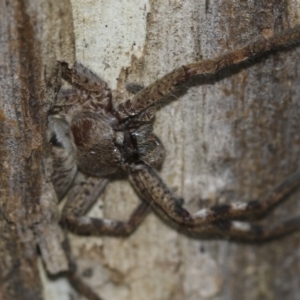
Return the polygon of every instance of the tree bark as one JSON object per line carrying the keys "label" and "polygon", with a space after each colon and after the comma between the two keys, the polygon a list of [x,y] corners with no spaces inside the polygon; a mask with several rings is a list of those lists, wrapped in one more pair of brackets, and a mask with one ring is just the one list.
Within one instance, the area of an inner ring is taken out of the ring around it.
{"label": "tree bark", "polygon": [[61,1],[54,7],[50,1],[22,1],[16,0],[8,1],[0,0],[0,7],[0,123],[0,135],[1,139],[0,152],[0,182],[1,187],[0,202],[0,299],[8,300],[13,299],[24,300],[44,298],[38,268],[38,247],[43,258],[44,263],[49,273],[56,273],[67,269],[67,261],[61,246],[62,234],[58,222],[57,203],[51,182],[49,180],[48,159],[49,147],[46,136],[47,120],[47,113],[53,101],[60,84],[60,79],[56,60],[66,60],[73,61],[73,31],[71,15],[68,1]]}
{"label": "tree bark", "polygon": [[[191,211],[214,204],[259,199],[266,195],[273,187],[299,168],[298,157],[300,149],[298,123],[300,111],[298,101],[300,92],[299,63],[300,49],[290,49],[253,61],[243,69],[220,74],[210,81],[193,80],[186,87],[186,92],[182,92],[159,108],[154,126],[166,149],[166,157],[160,173],[165,182],[184,198],[186,207]],[[72,236],[72,244],[81,276],[105,299],[203,300],[208,299],[298,299],[300,282],[299,271],[299,233],[262,245],[240,244],[229,241],[205,241],[183,235],[166,224],[152,213],[130,238],[87,238]],[[299,17],[300,5],[295,1],[165,1],[103,1],[91,2],[72,0],[76,49],[76,59],[108,81],[119,101],[131,96],[124,89],[125,82],[136,82],[147,85],[174,68],[193,61],[210,58],[244,45],[257,37],[270,35],[300,23]],[[0,276],[3,292],[19,290],[13,287],[25,286],[28,297],[24,297],[20,290],[14,299],[38,299],[41,295],[37,273],[35,246],[38,240],[35,227],[46,213],[36,214],[29,221],[25,212],[35,212],[44,192],[43,186],[47,183],[44,166],[46,113],[49,106],[41,104],[52,100],[55,95],[48,91],[58,87],[55,60],[72,61],[72,44],[70,40],[72,23],[68,4],[60,2],[56,12],[50,5],[46,8],[40,3],[36,8],[26,3],[26,11],[30,11],[32,30],[40,48],[31,46],[42,56],[34,56],[38,63],[25,68],[34,55],[17,51],[16,57],[23,55],[23,60],[16,60],[24,74],[38,74],[36,78],[26,81],[20,94],[34,89],[27,98],[18,95],[19,84],[11,85],[12,80],[21,80],[8,74],[19,74],[18,69],[11,69],[11,55],[2,60],[10,71],[2,77],[13,79],[3,85],[1,98],[5,104],[13,99],[33,111],[18,127],[1,126],[1,140],[6,147],[1,153],[2,190],[5,207],[1,208],[4,237],[1,246],[1,263],[7,260],[7,266],[0,267]],[[126,219],[139,200],[125,178],[119,177],[109,185],[90,215]],[[63,280],[47,281],[44,276],[45,299],[68,299],[70,289]],[[298,211],[297,194],[292,194],[288,203],[278,209],[271,217],[272,222]],[[18,228],[24,228],[34,236],[24,239],[22,230],[14,229],[15,219],[11,219],[12,212],[18,212]],[[15,18],[15,28],[28,28],[24,25],[17,26],[22,19]],[[28,292],[35,283],[36,289],[30,298]],[[46,220],[55,212],[51,205]],[[27,31],[17,34],[18,39],[27,35]],[[16,113],[10,118],[19,121],[20,115]],[[55,29],[56,37],[44,28]],[[24,252],[24,240],[31,251]],[[70,33],[58,38],[58,32]],[[4,128],[16,128],[18,134]],[[23,50],[14,42],[11,47]],[[26,269],[31,276],[23,277]],[[54,69],[48,74],[48,64]],[[0,28],[9,36],[10,31]],[[59,26],[53,21],[62,20]],[[31,102],[21,99],[38,99]],[[44,11],[51,11],[50,18]],[[31,143],[32,137],[39,142]],[[34,40],[26,38],[24,43]],[[35,24],[49,24],[41,27]]]}

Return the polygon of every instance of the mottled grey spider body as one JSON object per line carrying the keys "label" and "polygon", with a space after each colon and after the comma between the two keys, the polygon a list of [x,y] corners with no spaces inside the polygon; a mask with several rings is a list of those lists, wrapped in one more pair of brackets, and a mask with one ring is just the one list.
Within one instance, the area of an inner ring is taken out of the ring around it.
{"label": "mottled grey spider body", "polygon": [[[213,59],[192,63],[176,69],[134,95],[132,99],[125,101],[118,105],[114,105],[109,87],[104,81],[90,71],[77,63],[72,69],[65,63],[61,63],[63,78],[75,88],[59,92],[57,103],[49,119],[51,130],[50,140],[53,146],[53,173],[52,178],[55,189],[60,199],[70,189],[68,201],[63,211],[62,224],[79,234],[130,234],[145,217],[149,204],[161,216],[188,229],[189,231],[212,236],[241,238],[247,240],[264,240],[288,233],[300,228],[300,218],[296,216],[271,227],[265,228],[253,223],[248,223],[243,221],[265,212],[278,203],[281,198],[300,183],[300,173],[294,174],[272,191],[264,201],[237,202],[230,205],[221,205],[201,210],[191,215],[183,206],[180,199],[176,198],[154,169],[164,159],[164,149],[158,138],[154,135],[151,123],[155,114],[157,104],[177,86],[193,76],[214,74],[226,67],[237,64],[266,52],[287,46],[300,41],[300,28],[299,26],[267,39],[260,39],[240,49]],[[142,202],[133,213],[127,222],[89,218],[84,215],[94,202],[106,183],[105,179],[98,179],[120,171],[128,173],[130,182],[142,199]],[[78,193],[79,187],[87,192]],[[74,188],[70,188],[75,177]]]}
{"label": "mottled grey spider body", "polygon": [[[90,71],[79,64],[76,64],[73,71],[69,70],[66,64],[62,64],[65,78],[76,87],[76,81],[85,80],[84,89],[78,87],[77,91],[73,90],[62,90],[58,96],[59,100],[65,100],[56,106],[65,117],[65,122],[62,118],[50,117],[50,124],[53,130],[51,141],[54,146],[53,150],[54,164],[53,182],[59,196],[65,193],[60,191],[62,185],[67,189],[75,176],[77,166],[83,173],[95,176],[107,176],[113,174],[119,169],[127,169],[129,164],[141,160],[152,166],[160,165],[164,157],[164,149],[158,138],[152,133],[153,128],[150,123],[154,116],[154,111],[152,107],[134,117],[124,116],[112,106],[111,92],[106,83]],[[59,177],[67,181],[58,185]],[[68,155],[63,158],[62,147]],[[60,170],[61,167],[66,168],[70,172]],[[65,159],[65,164],[59,161]]]}

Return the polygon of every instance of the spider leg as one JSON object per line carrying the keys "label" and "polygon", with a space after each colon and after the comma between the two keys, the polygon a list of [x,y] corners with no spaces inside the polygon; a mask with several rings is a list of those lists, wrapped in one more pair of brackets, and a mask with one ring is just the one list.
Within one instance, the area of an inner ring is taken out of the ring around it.
{"label": "spider leg", "polygon": [[57,99],[55,105],[55,107],[68,106],[74,105],[75,104],[79,102],[79,99],[80,97],[78,93],[75,89],[62,89],[58,92],[57,97]]}
{"label": "spider leg", "polygon": [[69,281],[78,294],[82,295],[88,299],[89,300],[103,300],[103,298],[101,298],[95,293],[93,291],[88,285],[84,283],[76,273],[77,272],[73,272],[69,271],[66,275]]}
{"label": "spider leg", "polygon": [[175,69],[137,93],[131,100],[128,100],[119,104],[118,109],[119,112],[129,116],[133,116],[162,100],[166,96],[170,95],[173,90],[180,84],[185,82],[195,75],[213,75],[225,68],[230,66],[239,64],[250,59],[261,55],[267,52],[289,47],[300,42],[300,26],[293,27],[295,28],[285,30],[278,34],[276,34],[269,38],[261,38],[239,49],[217,57],[214,59],[210,59],[192,63]]}
{"label": "spider leg", "polygon": [[[146,202],[142,202],[132,213],[128,221],[120,221],[108,219],[91,218],[84,216],[87,211],[95,202],[98,196],[105,186],[108,180],[103,180],[99,182],[99,178],[87,177],[80,172],[79,175],[76,179],[74,186],[68,194],[68,200],[63,211],[61,223],[77,234],[84,235],[100,235],[104,234],[113,235],[127,235],[134,231],[144,218],[148,212],[148,205]],[[83,192],[78,193],[79,187]]]}
{"label": "spider leg", "polygon": [[95,109],[96,111],[101,108],[107,111],[111,111],[112,107],[112,96],[111,89],[109,88],[107,83],[98,76],[91,71],[80,64],[76,62],[73,68],[69,68],[67,63],[61,61],[62,78],[76,88],[80,105]]}
{"label": "spider leg", "polygon": [[103,299],[93,292],[92,288],[83,281],[77,273],[77,268],[73,258],[69,240],[66,233],[65,238],[63,243],[63,247],[68,259],[69,267],[69,269],[65,274],[68,279],[70,283],[77,292],[79,294],[84,296],[89,300],[103,300]]}
{"label": "spider leg", "polygon": [[[111,220],[103,220],[85,217],[83,216],[86,212],[95,202],[109,180],[87,176],[80,172],[78,172],[73,184],[67,195],[68,199],[62,214],[61,224],[76,233],[87,235],[85,234],[128,234],[133,231],[136,227],[143,219],[147,212],[148,203],[141,203],[133,213],[128,222],[123,222]],[[67,235],[66,234],[63,246],[69,262],[69,271],[65,273],[66,276],[71,284],[78,293],[90,300],[102,300],[102,298],[96,295],[93,291],[79,276],[76,271],[76,264],[72,256],[72,253]]]}
{"label": "spider leg", "polygon": [[62,111],[65,115],[65,117],[68,113],[72,113],[73,110],[74,112],[74,108],[82,107],[85,103],[87,103],[90,98],[88,93],[84,90],[76,89],[62,89],[58,92],[55,104],[51,111],[51,115],[60,114]]}
{"label": "spider leg", "polygon": [[255,222],[230,221],[230,220],[215,222],[203,229],[195,227],[196,228],[190,228],[189,231],[200,234],[206,236],[215,236],[228,239],[228,238],[233,239],[239,240],[247,242],[261,242],[281,237],[288,234],[300,229],[300,215],[278,221],[277,220],[275,225],[267,223],[267,224]]}
{"label": "spider leg", "polygon": [[[281,237],[300,229],[300,215],[277,221],[275,225],[271,224],[268,222],[249,222],[237,220],[221,220],[195,227],[184,227],[180,226],[177,228],[180,232],[193,236],[191,237],[199,236],[199,238],[206,238],[229,239],[246,242],[262,242]],[[168,223],[170,222],[169,216],[156,203],[152,202],[151,207],[158,215]],[[177,223],[170,221],[176,226]]]}
{"label": "spider leg", "polygon": [[211,224],[218,224],[218,221],[234,220],[252,217],[266,212],[280,201],[282,197],[300,185],[300,172],[294,174],[279,185],[269,194],[265,200],[261,201],[251,201],[247,203],[241,202],[237,202],[230,204],[213,206],[213,207],[206,209],[202,209],[193,214],[189,213],[180,203],[170,190],[158,175],[155,170],[143,162],[138,163],[129,167],[130,180],[133,185],[141,196],[155,208],[159,207],[174,222],[182,225],[194,231],[201,231],[201,226],[205,226]]}
{"label": "spider leg", "polygon": [[76,88],[83,89],[89,92],[101,93],[105,93],[107,97],[107,95],[111,95],[111,91],[106,82],[98,76],[78,62],[76,62],[73,68],[69,68],[67,63],[63,62],[60,62],[62,73],[62,78]]}

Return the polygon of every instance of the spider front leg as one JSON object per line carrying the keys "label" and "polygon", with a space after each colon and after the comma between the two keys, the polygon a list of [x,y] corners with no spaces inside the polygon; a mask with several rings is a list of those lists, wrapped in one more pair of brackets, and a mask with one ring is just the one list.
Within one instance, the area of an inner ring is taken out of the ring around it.
{"label": "spider front leg", "polygon": [[300,216],[295,217],[284,221],[277,226],[270,228],[264,228],[256,223],[252,224],[239,221],[237,220],[253,218],[266,212],[279,202],[283,197],[297,187],[300,183],[300,173],[296,173],[284,181],[271,192],[266,199],[262,201],[238,202],[230,204],[219,205],[206,209],[202,209],[192,215],[185,209],[158,175],[155,170],[143,162],[139,163],[132,165],[128,168],[131,182],[141,196],[152,205],[153,208],[157,210],[159,214],[167,215],[172,221],[185,227],[190,231],[206,235],[215,235],[229,237],[240,238],[248,240],[261,240],[268,239],[285,234],[300,228]]}
{"label": "spider front leg", "polygon": [[111,89],[109,88],[107,83],[98,76],[91,71],[80,64],[76,62],[73,68],[69,68],[67,63],[61,62],[61,66],[62,78],[72,85],[76,89],[70,90],[63,90],[59,92],[58,97],[57,106],[66,106],[65,112],[69,113],[70,111],[74,113],[82,109],[93,109],[94,111],[98,111],[103,108],[106,111],[111,111],[112,107],[112,96]]}
{"label": "spider front leg", "polygon": [[93,72],[77,62],[75,63],[73,68],[69,68],[67,63],[61,61],[62,78],[74,87],[79,89],[83,89],[90,92],[100,93],[104,96],[111,96],[111,91],[106,82]]}
{"label": "spider front leg", "polygon": [[[122,221],[107,219],[91,218],[84,215],[95,202],[107,183],[107,180],[93,177],[88,177],[80,173],[79,173],[75,181],[74,186],[68,193],[68,200],[63,211],[61,223],[74,233],[82,235],[128,235],[133,232],[146,216],[148,212],[148,205],[145,201],[138,205],[131,215],[128,221]],[[82,192],[78,192],[79,188]]]}
{"label": "spider front leg", "polygon": [[163,100],[164,97],[170,95],[173,90],[179,85],[187,81],[192,77],[196,75],[201,75],[205,76],[210,75],[214,75],[223,69],[227,67],[233,66],[249,60],[255,57],[260,56],[266,53],[286,47],[290,47],[295,44],[299,44],[300,40],[300,26],[293,27],[295,28],[285,30],[267,39],[261,38],[239,49],[217,57],[214,59],[205,60],[185,65],[172,71],[148,86],[139,92],[131,99],[119,104],[118,111],[128,116],[134,116]]}

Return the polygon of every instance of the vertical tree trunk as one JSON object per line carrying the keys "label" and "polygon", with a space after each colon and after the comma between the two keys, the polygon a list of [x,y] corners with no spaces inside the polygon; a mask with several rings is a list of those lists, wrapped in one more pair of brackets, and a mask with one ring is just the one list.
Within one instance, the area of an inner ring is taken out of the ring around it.
{"label": "vertical tree trunk", "polygon": [[[160,173],[165,182],[185,199],[185,204],[192,212],[204,206],[240,200],[246,201],[263,197],[274,185],[299,168],[298,155],[300,149],[298,124],[299,114],[298,96],[300,91],[299,64],[299,49],[292,49],[253,61],[247,68],[231,73],[222,73],[211,82],[191,81],[188,90],[178,98],[163,105],[158,113],[154,126],[166,149],[166,158]],[[48,224],[55,224],[55,205],[47,196],[48,209],[40,201],[50,188],[46,179],[44,162],[46,112],[54,96],[53,88],[58,87],[55,60],[72,60],[71,29],[70,6],[62,0],[53,7],[49,2],[30,3],[12,0],[10,5],[2,1],[1,18],[1,102],[1,205],[0,298],[9,299],[42,299],[37,273],[35,245],[44,243],[41,236]],[[300,282],[299,271],[299,233],[263,245],[236,244],[230,241],[203,241],[180,234],[152,213],[130,238],[81,238],[73,236],[72,243],[82,276],[105,299],[203,300],[208,299],[298,299]],[[76,58],[107,80],[123,99],[130,96],[124,89],[124,83],[134,81],[147,85],[175,67],[197,60],[209,58],[244,45],[256,37],[269,35],[300,23],[299,16],[300,8],[297,1],[162,1],[103,1],[91,2],[72,0],[76,45]],[[96,205],[90,215],[126,219],[138,200],[129,184],[122,178],[110,184],[101,198],[105,205]],[[45,299],[68,299],[69,291],[57,293],[62,281],[44,283],[48,293]],[[297,210],[297,194],[273,216],[273,221]],[[50,241],[56,240],[50,234],[54,230],[48,230]],[[56,258],[48,267],[58,264]]]}
{"label": "vertical tree trunk", "polygon": [[[158,113],[154,126],[166,149],[166,157],[160,173],[166,183],[184,197],[186,205],[191,211],[218,203],[259,199],[267,194],[273,187],[299,168],[298,156],[300,151],[298,123],[300,114],[298,98],[300,94],[299,61],[299,49],[292,49],[254,61],[244,69],[221,74],[209,82],[193,81],[180,97],[163,105]],[[297,299],[299,294],[299,233],[294,235],[262,245],[238,244],[228,241],[203,241],[182,235],[166,225],[152,213],[130,238],[73,238],[73,244],[82,274],[104,299],[170,299],[185,300],[214,299]],[[125,98],[130,96],[124,89],[124,82],[136,82],[147,85],[174,68],[189,62],[213,57],[242,46],[259,36],[268,36],[299,23],[300,5],[295,1],[157,1],[104,2],[89,3],[72,0],[76,43],[76,59],[95,71]],[[104,208],[99,204],[91,211],[91,215],[126,219],[138,200],[129,184],[121,179],[110,183],[101,199]],[[297,203],[292,200],[273,217],[273,221],[297,210]]]}
{"label": "vertical tree trunk", "polygon": [[16,0],[8,1],[0,0],[0,135],[1,139],[0,152],[0,230],[1,234],[0,245],[0,299],[7,300],[17,299],[19,300],[44,299],[37,263],[37,247],[40,249],[48,272],[55,273],[67,269],[67,262],[61,247],[62,235],[58,226],[58,219],[56,198],[49,180],[49,172],[47,168],[47,150],[46,129],[47,113],[58,89],[59,83],[57,60],[72,60],[73,40],[73,32],[72,21],[68,1],[61,1],[54,7],[50,1],[24,1]]}

